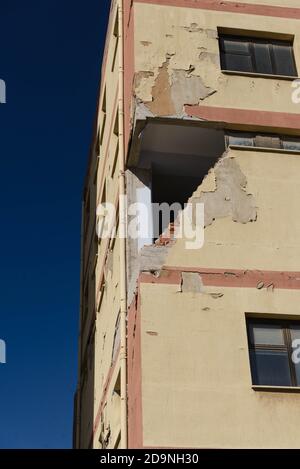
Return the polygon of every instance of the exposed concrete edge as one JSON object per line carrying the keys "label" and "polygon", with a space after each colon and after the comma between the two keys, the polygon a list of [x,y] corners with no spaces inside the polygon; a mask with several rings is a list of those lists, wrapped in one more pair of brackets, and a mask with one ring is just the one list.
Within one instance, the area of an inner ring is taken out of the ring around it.
{"label": "exposed concrete edge", "polygon": [[131,279],[128,285],[128,291],[127,295],[128,303],[130,305],[133,300],[135,295],[138,287],[138,280],[141,273],[148,273],[159,277],[161,271],[164,265],[168,255],[169,251],[174,244],[172,241],[169,245],[148,245],[143,247],[139,253],[139,257],[131,276]]}
{"label": "exposed concrete edge", "polygon": [[179,115],[173,115],[160,117],[153,114],[142,101],[136,98],[135,100],[131,134],[131,141],[127,164],[128,167],[137,166],[141,148],[141,139],[142,133],[148,123],[175,125],[189,125],[202,123],[202,125],[207,122],[206,119],[188,115],[186,112]]}

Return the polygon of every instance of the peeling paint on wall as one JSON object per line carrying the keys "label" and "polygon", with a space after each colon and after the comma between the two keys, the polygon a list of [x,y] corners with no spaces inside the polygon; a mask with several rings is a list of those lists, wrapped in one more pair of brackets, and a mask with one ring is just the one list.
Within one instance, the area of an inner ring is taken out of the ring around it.
{"label": "peeling paint on wall", "polygon": [[[247,192],[247,178],[241,170],[236,158],[230,157],[226,151],[210,170],[189,200],[194,206],[198,203],[204,203],[204,226],[206,227],[212,224],[215,219],[227,217],[231,217],[232,221],[245,224],[245,223],[257,221],[257,209],[253,195]],[[180,222],[179,218],[166,229],[152,245],[146,245],[135,256],[131,256],[131,273],[129,281],[128,298],[131,301],[136,290],[138,277],[141,272],[149,272],[156,276],[160,276],[163,267],[170,252],[176,242],[174,235],[174,226]],[[196,273],[184,272],[181,279],[181,284],[178,291],[185,292],[203,292],[203,288],[200,276]],[[219,298],[219,295],[213,298]]]}
{"label": "peeling paint on wall", "polygon": [[199,27],[197,23],[191,23],[190,26],[183,26],[182,28],[188,32],[194,33],[195,32],[203,32],[203,28]]}
{"label": "peeling paint on wall", "polygon": [[[144,103],[154,115],[164,116],[181,115],[184,113],[184,105],[195,105],[217,91],[210,87],[205,85],[201,76],[193,74],[195,66],[191,64],[188,69],[174,69],[169,74],[169,67],[171,55],[168,55],[165,61],[159,69],[152,90],[152,101]],[[153,72],[144,72],[136,73],[136,89],[139,88],[142,79],[146,79],[154,76]]]}
{"label": "peeling paint on wall", "polygon": [[174,104],[176,115],[183,114],[185,105],[197,104],[217,91],[205,85],[201,77],[200,76],[192,75],[190,71],[180,70],[174,70],[172,76],[171,94],[172,100]]}
{"label": "peeling paint on wall", "polygon": [[142,45],[147,47],[148,46],[152,44],[150,41],[141,41],[141,43]]}
{"label": "peeling paint on wall", "polygon": [[159,271],[162,267],[164,263],[168,253],[168,247],[164,246],[159,246],[153,245],[151,246],[146,246],[141,250],[139,262],[140,262],[140,271]]}
{"label": "peeling paint on wall", "polygon": [[217,29],[206,29],[205,31],[207,38],[214,39],[218,39],[218,34]]}
{"label": "peeling paint on wall", "polygon": [[169,63],[169,59],[168,57],[159,69],[154,85],[152,89],[152,96],[153,102],[145,103],[152,113],[156,115],[171,115],[175,114],[175,107],[172,101],[171,92],[171,88],[170,79],[168,71]]}
{"label": "peeling paint on wall", "polygon": [[191,201],[193,204],[200,203],[204,203],[205,220],[204,221],[205,227],[211,225],[215,219],[225,217],[231,216],[234,222],[245,223],[256,221],[257,217],[257,210],[254,198],[252,194],[248,194],[246,190],[247,184],[246,176],[242,172],[235,158],[227,157],[225,153],[212,170],[215,178],[216,189],[212,191],[206,192],[201,191],[201,185],[196,192],[200,191],[200,196],[192,196]]}
{"label": "peeling paint on wall", "polygon": [[207,60],[211,61],[213,65],[218,66],[220,62],[219,54],[208,52],[204,50],[202,50],[199,55],[199,59],[202,61]]}
{"label": "peeling paint on wall", "polygon": [[148,79],[146,78],[153,77],[154,75],[154,73],[150,71],[141,71],[137,73],[136,72],[135,79],[135,88],[139,88],[143,79]]}
{"label": "peeling paint on wall", "polygon": [[187,292],[198,293],[202,293],[203,291],[203,284],[200,276],[199,273],[195,272],[182,272],[182,281],[181,290],[183,293]]}

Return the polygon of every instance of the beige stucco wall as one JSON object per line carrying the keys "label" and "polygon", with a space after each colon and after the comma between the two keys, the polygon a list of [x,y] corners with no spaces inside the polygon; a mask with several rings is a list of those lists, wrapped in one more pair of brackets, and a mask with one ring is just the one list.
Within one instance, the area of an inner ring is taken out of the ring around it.
{"label": "beige stucco wall", "polygon": [[[118,359],[118,353],[113,357],[113,350],[116,325],[120,307],[119,281],[120,277],[119,262],[119,241],[117,233],[115,240],[103,239],[99,242],[98,254],[95,271],[97,289],[96,294],[97,311],[96,315],[95,356],[94,411],[94,427],[93,448],[101,448],[101,441],[105,440],[105,446],[113,448],[118,439],[120,430],[120,408],[119,397],[114,390],[119,372]],[[106,63],[102,79],[98,123],[100,132],[104,128],[96,179],[97,191],[97,203],[106,202],[116,204],[118,191],[118,136],[114,133],[115,125],[118,120],[118,81],[119,77],[118,52],[116,39],[114,32],[116,21],[116,7],[111,16],[112,26],[108,38],[108,45]],[[104,124],[102,105],[104,97],[104,89],[106,93],[106,119]],[[102,287],[103,293],[99,294]]]}
{"label": "beige stucco wall", "polygon": [[[135,3],[134,7],[136,95],[156,115],[181,115],[184,104],[201,104],[207,106],[295,113],[299,113],[299,105],[293,103],[291,97],[292,91],[291,80],[284,80],[252,76],[228,75],[221,72],[220,65],[217,27],[232,28],[286,34],[294,36],[294,50],[298,72],[300,68],[300,42],[299,29],[300,21],[294,19],[206,10]],[[273,5],[280,3],[270,1],[257,3]],[[300,6],[293,2],[283,2],[287,6]],[[153,108],[153,96],[156,103]],[[181,85],[177,85],[180,77]],[[189,87],[189,94],[185,92]]]}
{"label": "beige stucco wall", "polygon": [[[120,431],[120,408],[119,396],[115,389],[119,372],[118,359],[118,354],[114,355],[114,364],[112,358],[116,323],[119,311],[119,240],[101,239],[97,246],[96,239],[96,207],[102,202],[107,202],[115,204],[118,193],[118,137],[114,132],[117,119],[119,73],[117,42],[114,30],[116,15],[116,3],[111,14],[110,24],[108,29],[107,48],[104,58],[103,75],[100,89],[99,110],[96,120],[96,131],[86,188],[86,192],[90,194],[91,205],[89,227],[84,235],[83,252],[83,272],[82,285],[88,285],[89,294],[88,316],[83,320],[84,303],[82,307],[81,330],[81,361],[87,354],[90,358],[88,362],[88,369],[84,375],[84,367],[85,363],[81,362],[79,383],[81,383],[81,400],[80,417],[81,447],[86,449],[92,441],[92,447],[99,448],[104,441],[106,447],[114,447],[118,440]],[[100,151],[97,155],[97,135],[99,140],[102,134]],[[94,340],[89,341],[92,329]],[[104,100],[106,105],[105,113],[103,109]]]}
{"label": "beige stucco wall", "polygon": [[[298,428],[300,416],[300,394],[256,391],[252,390],[246,331],[245,313],[249,312],[300,315],[300,292],[288,290],[267,291],[250,288],[234,288],[206,287],[204,293],[180,293],[177,285],[161,285],[141,284],[142,395],[143,415],[143,446],[221,448],[298,448],[300,443]],[[222,297],[215,299],[209,293],[223,293]],[[147,331],[156,332],[150,335]]]}

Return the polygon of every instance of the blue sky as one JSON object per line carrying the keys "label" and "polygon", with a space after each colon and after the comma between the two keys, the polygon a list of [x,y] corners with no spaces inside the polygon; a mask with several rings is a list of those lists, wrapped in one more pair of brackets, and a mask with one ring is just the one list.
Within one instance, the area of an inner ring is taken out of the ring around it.
{"label": "blue sky", "polygon": [[82,189],[95,112],[102,54],[110,0],[1,0],[0,57],[0,78],[5,80],[7,88],[7,103],[0,106],[0,181],[1,199],[0,339],[5,339],[7,346],[7,363],[0,366],[0,448],[71,448],[73,400],[77,371],[77,350],[79,299],[80,221]]}

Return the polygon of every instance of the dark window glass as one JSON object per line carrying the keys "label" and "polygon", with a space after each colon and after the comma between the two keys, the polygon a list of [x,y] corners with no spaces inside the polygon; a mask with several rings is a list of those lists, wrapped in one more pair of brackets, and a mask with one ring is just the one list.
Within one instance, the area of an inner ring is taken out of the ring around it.
{"label": "dark window glass", "polygon": [[252,350],[250,353],[251,365],[253,377],[253,383],[259,385],[282,386],[291,386],[291,379],[289,366],[288,353],[279,351],[258,350],[256,351]]}
{"label": "dark window glass", "polygon": [[242,133],[238,133],[228,134],[227,137],[227,145],[231,145],[248,146],[254,146],[254,136],[248,135],[241,132]]}
{"label": "dark window glass", "polygon": [[300,386],[300,364],[299,362],[295,364],[296,376],[296,385],[299,386]]}
{"label": "dark window glass", "polygon": [[250,72],[253,70],[252,58],[250,50],[250,46],[248,42],[240,40],[235,38],[229,39],[221,39],[221,52],[222,68],[239,71]]}
{"label": "dark window glass", "polygon": [[226,133],[226,146],[232,145],[245,146],[251,146],[263,148],[268,148],[283,149],[289,151],[300,151],[300,138],[294,137],[276,135],[266,134],[261,134],[249,133],[234,131]]}
{"label": "dark window glass", "polygon": [[255,146],[265,148],[281,148],[281,144],[280,137],[278,136],[260,135],[256,135],[255,140]]}
{"label": "dark window glass", "polygon": [[270,50],[269,44],[265,43],[257,43],[252,47],[254,47],[255,67],[255,71],[258,73],[268,74],[272,74],[273,72]]}
{"label": "dark window glass", "polygon": [[291,46],[274,44],[273,47],[274,60],[275,64],[276,74],[280,75],[291,76],[296,76],[296,71],[293,54],[292,48]]}
{"label": "dark window glass", "polygon": [[251,56],[230,54],[226,54],[225,57],[225,62],[227,71],[228,70],[239,71],[248,72],[252,72],[253,68],[252,63]]}
{"label": "dark window glass", "polygon": [[240,39],[233,38],[231,39],[223,39],[223,49],[226,53],[239,54],[250,55],[249,43]]}
{"label": "dark window glass", "polygon": [[259,73],[264,74],[292,76],[297,76],[296,68],[294,59],[292,43],[288,41],[267,40],[252,38],[247,38],[235,36],[220,36],[221,66],[223,70]]}
{"label": "dark window glass", "polygon": [[290,330],[292,342],[294,340],[296,340],[300,341],[300,325],[293,325],[294,326],[291,326]]}
{"label": "dark window glass", "polygon": [[250,340],[251,344],[260,345],[266,344],[271,345],[284,345],[284,339],[282,327],[278,324],[264,324],[260,323],[256,324],[253,322],[249,327]]}
{"label": "dark window glass", "polygon": [[280,320],[267,320],[247,319],[250,362],[253,385],[277,386],[300,386],[300,325],[292,321]]}
{"label": "dark window glass", "polygon": [[285,137],[282,141],[282,145],[284,149],[289,150],[296,151],[300,151],[300,139]]}
{"label": "dark window glass", "polygon": [[293,353],[293,361],[295,365],[295,368],[297,385],[300,386],[300,325],[293,325],[290,329]]}

